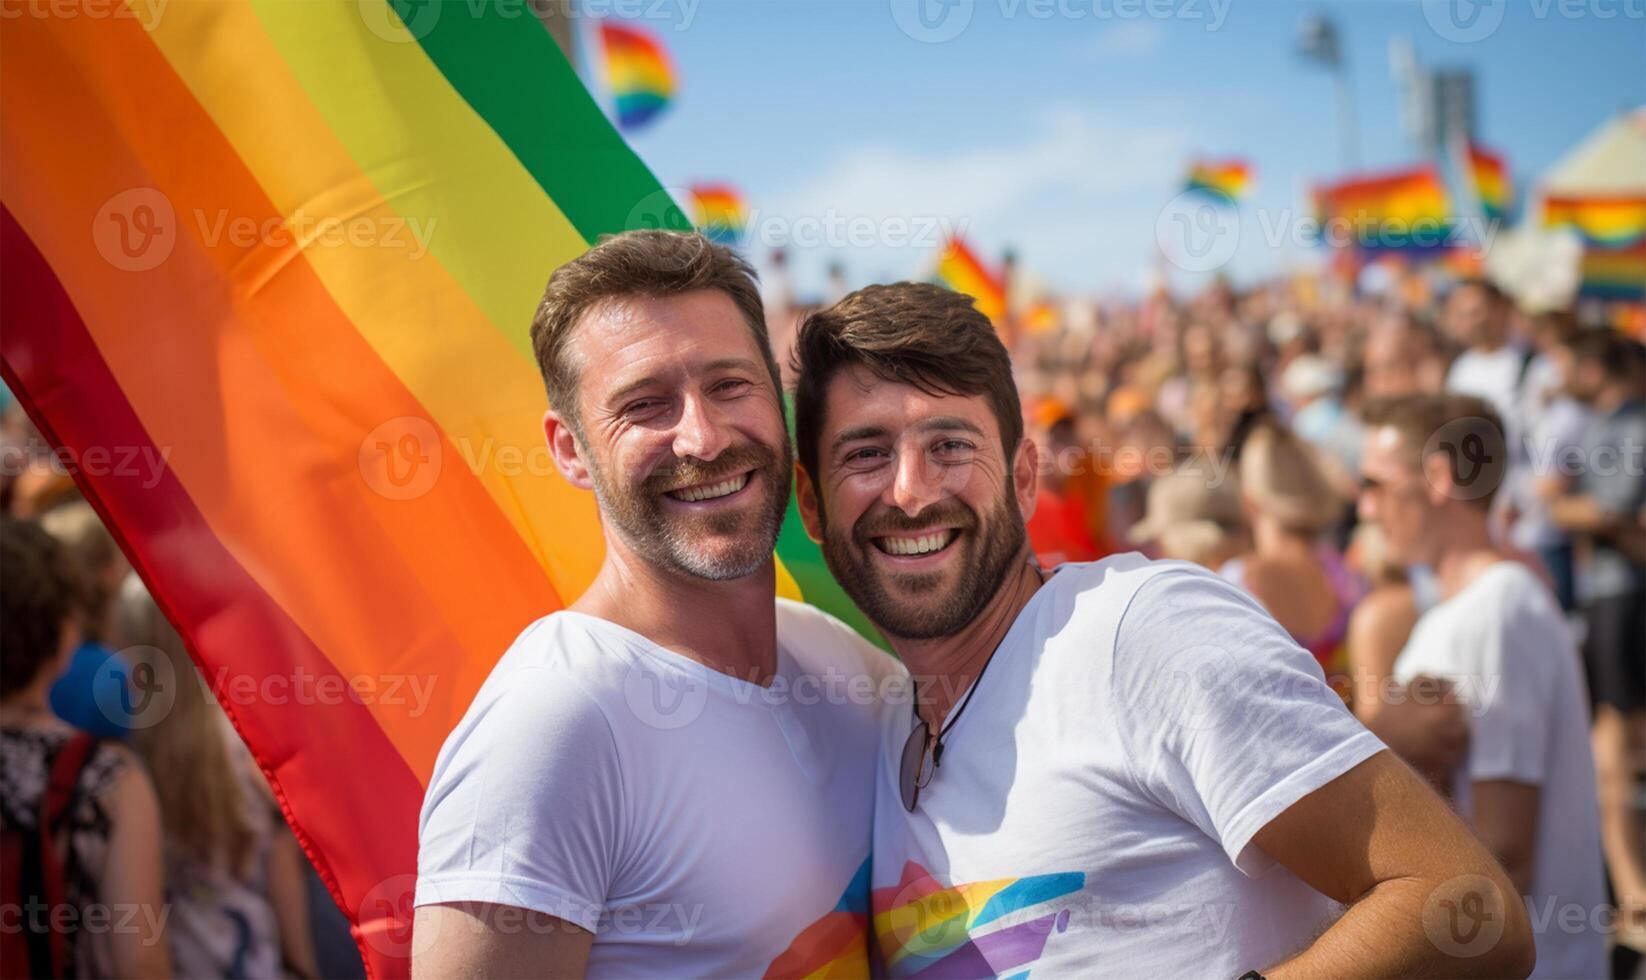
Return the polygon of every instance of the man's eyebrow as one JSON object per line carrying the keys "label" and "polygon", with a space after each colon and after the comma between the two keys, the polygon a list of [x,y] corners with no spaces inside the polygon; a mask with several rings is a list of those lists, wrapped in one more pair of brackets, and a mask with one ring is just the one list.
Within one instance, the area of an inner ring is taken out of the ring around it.
{"label": "man's eyebrow", "polygon": [[[699,371],[703,373],[734,369],[757,371],[760,366],[751,359],[739,357],[728,357],[714,360],[702,366]],[[639,390],[660,383],[656,377],[648,375],[627,384],[618,389],[608,396],[607,403],[610,404],[618,402]]]}
{"label": "man's eyebrow", "polygon": [[[964,418],[953,416],[940,416],[922,420],[911,427],[916,432],[955,430],[965,431],[981,437],[986,435],[979,426]],[[835,437],[830,450],[837,450],[845,444],[860,440],[884,437],[888,431],[884,426],[870,424],[856,427],[845,430]]]}

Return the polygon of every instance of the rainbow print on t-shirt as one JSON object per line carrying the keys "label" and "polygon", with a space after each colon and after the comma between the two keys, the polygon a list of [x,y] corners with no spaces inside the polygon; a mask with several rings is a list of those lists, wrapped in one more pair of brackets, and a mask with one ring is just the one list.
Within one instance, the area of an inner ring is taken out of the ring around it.
{"label": "rainbow print on t-shirt", "polygon": [[887,971],[894,977],[928,976],[949,978],[1009,976],[1016,980],[1028,977],[1030,968],[1041,956],[1049,936],[1068,927],[1069,909],[1054,907],[1053,900],[1079,891],[1086,881],[1084,872],[1066,872],[944,886],[917,862],[906,863],[899,884],[873,890],[874,934]]}
{"label": "rainbow print on t-shirt", "polygon": [[853,877],[834,908],[802,931],[784,952],[771,962],[765,973],[765,978],[806,978],[810,980],[833,980],[837,978],[859,978],[868,976],[867,938],[870,860],[866,858]]}

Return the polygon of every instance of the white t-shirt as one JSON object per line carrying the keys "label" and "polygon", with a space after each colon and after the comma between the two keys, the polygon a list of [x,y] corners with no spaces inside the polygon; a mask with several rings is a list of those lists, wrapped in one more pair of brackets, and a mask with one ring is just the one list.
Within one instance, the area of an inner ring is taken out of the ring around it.
{"label": "white t-shirt", "polygon": [[1471,737],[1468,758],[1454,785],[1453,797],[1461,815],[1472,821],[1471,783],[1507,780],[1541,787],[1535,859],[1527,905],[1539,952],[1533,977],[1598,977],[1608,975],[1603,932],[1595,927],[1605,900],[1594,762],[1590,751],[1588,701],[1578,658],[1557,604],[1538,579],[1519,562],[1501,561],[1489,566],[1456,595],[1437,604],[1421,617],[1394,665],[1395,678],[1404,682],[1423,674],[1449,679],[1458,698],[1470,709]]}
{"label": "white t-shirt", "polygon": [[[439,754],[421,814],[417,905],[478,900],[554,915],[595,933],[589,976],[689,976],[802,975],[829,967],[860,973],[866,968],[867,900],[874,764],[887,688],[896,697],[906,683],[901,665],[813,606],[777,599],[778,671],[770,687],[753,686],[672,652],[621,626],[573,611],[551,614],[527,628],[497,664]],[[440,939],[416,935],[414,949]]]}
{"label": "white t-shirt", "polygon": [[946,737],[942,762],[909,815],[896,788],[900,750],[914,724],[909,706],[890,710],[876,798],[873,908],[877,946],[891,976],[1012,976],[1032,967],[1032,976],[1232,977],[1269,967],[1306,947],[1342,910],[1250,844],[1253,835],[1293,803],[1384,748],[1331,692],[1315,659],[1242,591],[1197,566],[1127,555],[1061,567],[1018,616]]}
{"label": "white t-shirt", "polygon": [[1526,350],[1512,344],[1506,344],[1488,353],[1471,348],[1460,353],[1450,367],[1445,386],[1449,391],[1483,398],[1495,408],[1511,433],[1520,431],[1522,377],[1526,370]]}

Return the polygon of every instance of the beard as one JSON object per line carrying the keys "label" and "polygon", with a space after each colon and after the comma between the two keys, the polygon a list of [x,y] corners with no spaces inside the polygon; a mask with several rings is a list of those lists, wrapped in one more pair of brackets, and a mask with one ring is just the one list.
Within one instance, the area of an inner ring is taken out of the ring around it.
{"label": "beard", "polygon": [[[955,635],[974,621],[997,592],[1026,543],[1027,532],[1013,493],[1008,485],[983,521],[971,507],[954,498],[934,503],[912,518],[900,511],[873,507],[849,529],[830,525],[820,503],[820,518],[824,528],[823,553],[829,568],[846,593],[881,631],[898,638],[928,640]],[[960,533],[948,547],[960,550],[943,569],[926,572],[899,572],[886,569],[871,553],[874,537],[893,532],[917,531],[936,525],[955,526]],[[946,587],[945,583],[958,573],[958,579]]]}
{"label": "beard", "polygon": [[[590,475],[599,509],[611,528],[648,564],[694,577],[718,581],[740,578],[754,573],[771,560],[791,492],[792,471],[790,443],[786,433],[779,449],[753,442],[730,447],[709,463],[688,456],[637,481],[623,482],[610,479],[590,454]],[[681,513],[664,506],[663,493],[684,486],[714,483],[750,470],[749,485],[737,493],[759,494],[761,499],[740,502],[737,506],[703,514]]]}

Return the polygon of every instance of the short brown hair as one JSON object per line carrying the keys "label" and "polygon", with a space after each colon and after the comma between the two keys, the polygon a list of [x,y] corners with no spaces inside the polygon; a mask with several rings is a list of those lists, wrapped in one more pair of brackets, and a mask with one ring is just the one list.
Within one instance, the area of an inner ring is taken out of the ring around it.
{"label": "short brown hair", "polygon": [[818,476],[819,444],[825,394],[830,381],[843,368],[860,364],[881,378],[912,385],[931,395],[985,395],[995,413],[1006,453],[1014,452],[1023,435],[1022,413],[1008,354],[988,318],[975,308],[971,297],[930,284],[905,282],[865,287],[843,298],[836,305],[807,317],[799,327],[791,363],[797,381],[793,398],[799,463],[814,477]]}
{"label": "short brown hair", "polygon": [[0,519],[0,681],[9,692],[27,686],[58,652],[65,622],[77,611],[75,579],[62,546],[36,523],[5,517]]}
{"label": "short brown hair", "polygon": [[636,230],[603,237],[596,246],[553,271],[532,321],[530,336],[551,407],[569,420],[580,437],[581,429],[576,410],[578,372],[565,355],[566,343],[585,314],[611,300],[627,297],[663,298],[703,290],[718,290],[727,295],[741,312],[755,338],[772,379],[774,390],[781,391],[780,377],[770,345],[756,276],[750,264],[729,248],[715,244],[700,234],[659,230]]}
{"label": "short brown hair", "polygon": [[1509,449],[1501,417],[1487,401],[1474,396],[1455,394],[1415,394],[1373,400],[1366,405],[1361,416],[1367,430],[1388,427],[1398,432],[1414,463],[1421,470],[1425,456],[1443,452],[1447,456],[1458,497],[1485,509],[1501,486],[1509,463]]}

